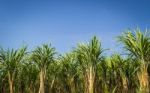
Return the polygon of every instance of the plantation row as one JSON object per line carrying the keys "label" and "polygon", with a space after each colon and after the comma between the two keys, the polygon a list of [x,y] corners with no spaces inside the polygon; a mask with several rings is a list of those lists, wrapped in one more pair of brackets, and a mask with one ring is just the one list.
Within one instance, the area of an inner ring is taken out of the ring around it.
{"label": "plantation row", "polygon": [[125,32],[122,35],[118,36],[118,42],[120,42],[125,50],[124,53],[126,54],[124,58],[119,53],[117,54],[115,53],[110,56],[106,56],[103,54],[106,50],[101,47],[101,44],[95,36],[87,43],[78,44],[76,48],[69,52],[63,55],[59,55],[56,51],[55,48],[48,44],[42,45],[27,53],[27,48],[25,47],[16,50],[10,49],[0,48],[0,93],[150,93],[150,82],[149,78],[150,72],[149,66],[150,58],[150,35],[146,32],[144,33],[138,29],[136,29],[135,32],[131,31]]}

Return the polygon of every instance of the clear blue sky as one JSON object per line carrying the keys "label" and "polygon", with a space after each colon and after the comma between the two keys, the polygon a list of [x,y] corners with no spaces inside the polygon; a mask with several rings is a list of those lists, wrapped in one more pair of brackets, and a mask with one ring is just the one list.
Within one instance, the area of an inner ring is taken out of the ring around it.
{"label": "clear blue sky", "polygon": [[53,46],[57,48],[57,51],[62,53],[67,51],[71,49],[76,46],[77,42],[82,42],[90,40],[93,35],[97,35],[101,41],[104,48],[110,48],[113,50],[117,50],[120,48],[116,42],[115,37],[121,33],[128,28],[136,28],[137,26],[143,29],[150,27],[150,0],[59,0],[61,1],[55,0],[0,0],[0,46],[7,48],[17,48],[23,45],[28,45],[28,48],[31,49],[43,43],[47,43],[51,42]]}

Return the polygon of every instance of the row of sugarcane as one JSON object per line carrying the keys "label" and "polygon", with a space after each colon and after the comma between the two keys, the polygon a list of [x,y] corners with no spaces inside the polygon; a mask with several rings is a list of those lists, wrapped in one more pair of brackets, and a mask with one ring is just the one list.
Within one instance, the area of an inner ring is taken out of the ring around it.
{"label": "row of sugarcane", "polygon": [[23,47],[19,49],[10,49],[0,48],[0,93],[150,93],[150,81],[149,83],[150,68],[149,64],[150,58],[150,36],[147,31],[141,31],[140,29],[136,29],[133,31],[131,30],[123,32],[118,38],[118,42],[120,42],[123,47],[122,49],[124,50],[122,54],[116,53],[112,53],[111,55],[107,55],[103,54],[110,51],[102,48],[101,43],[95,35],[89,42],[85,43],[80,43],[74,48],[69,52],[62,55],[56,52],[55,48],[50,45],[52,44],[44,44],[35,48],[31,51],[27,51],[27,47]]}

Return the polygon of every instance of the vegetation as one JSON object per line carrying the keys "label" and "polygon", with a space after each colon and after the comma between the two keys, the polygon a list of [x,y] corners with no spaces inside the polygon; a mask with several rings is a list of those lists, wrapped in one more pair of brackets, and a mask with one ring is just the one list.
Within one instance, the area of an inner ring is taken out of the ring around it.
{"label": "vegetation", "polygon": [[26,47],[21,48],[16,50],[12,49],[8,49],[0,48],[0,93],[149,93],[150,91],[150,64],[149,66],[150,60],[150,35],[146,31],[144,32],[140,31],[140,29],[135,29],[135,31],[125,31],[122,35],[118,36],[118,40],[122,45],[124,50],[124,55],[118,54],[120,53],[115,53],[109,56],[108,55],[104,55],[105,49],[102,48],[101,43],[95,35],[88,43],[81,43],[77,45],[78,46],[68,53],[61,55],[56,52],[55,48],[48,44],[46,44],[39,46],[32,51],[28,52]]}

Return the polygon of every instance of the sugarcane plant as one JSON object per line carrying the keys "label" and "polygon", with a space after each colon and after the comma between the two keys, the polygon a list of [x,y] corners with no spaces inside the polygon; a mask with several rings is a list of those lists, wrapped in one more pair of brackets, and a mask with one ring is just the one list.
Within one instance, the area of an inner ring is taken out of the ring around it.
{"label": "sugarcane plant", "polygon": [[[54,47],[50,44],[44,44],[35,48],[31,50],[32,49],[27,50],[27,47],[23,47],[18,49],[12,49],[0,48],[0,93],[150,93],[150,82],[149,78],[150,72],[150,36],[148,30],[142,31],[138,28],[134,30],[128,30],[124,32],[119,36],[117,38],[120,45],[123,51],[118,51],[114,53],[108,49],[104,49],[98,37],[94,36],[90,41],[86,42],[81,42],[77,44],[77,46],[67,53],[59,54]],[[107,56],[107,52],[111,52],[108,54]]]}

